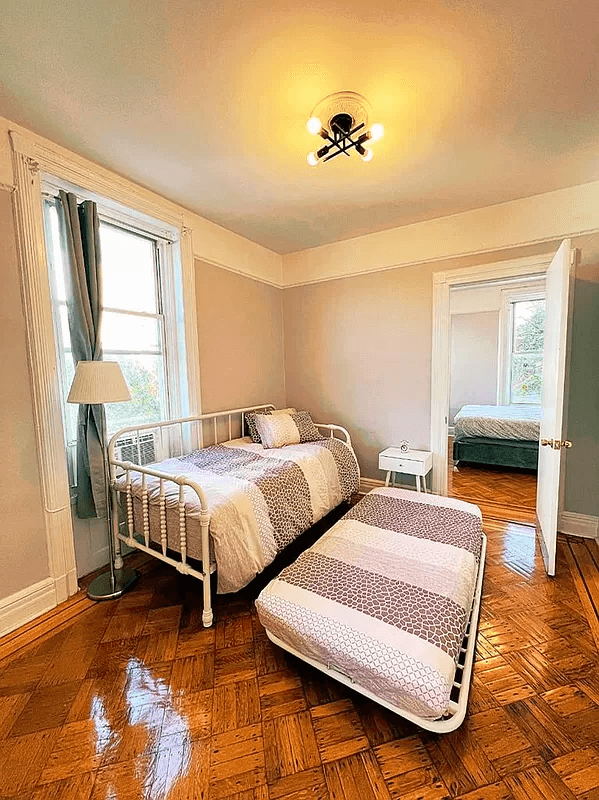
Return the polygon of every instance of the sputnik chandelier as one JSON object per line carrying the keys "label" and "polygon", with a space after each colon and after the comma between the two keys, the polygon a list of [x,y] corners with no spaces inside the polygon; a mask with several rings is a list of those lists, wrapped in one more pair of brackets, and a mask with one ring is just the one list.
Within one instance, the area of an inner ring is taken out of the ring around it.
{"label": "sputnik chandelier", "polygon": [[315,106],[307,123],[309,133],[319,136],[327,142],[322,148],[308,154],[307,161],[312,166],[328,161],[342,154],[349,157],[352,149],[356,150],[364,162],[369,162],[373,157],[372,148],[364,146],[369,142],[375,142],[384,136],[384,126],[378,122],[368,128],[369,116],[369,102],[362,96],[353,92],[338,92],[323,99]]}

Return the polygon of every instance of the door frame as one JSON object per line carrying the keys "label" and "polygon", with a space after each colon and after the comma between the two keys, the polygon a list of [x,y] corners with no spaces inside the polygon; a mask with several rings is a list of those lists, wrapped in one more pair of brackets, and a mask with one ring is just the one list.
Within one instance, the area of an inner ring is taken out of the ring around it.
{"label": "door frame", "polygon": [[450,292],[451,288],[493,281],[538,276],[544,276],[556,251],[546,253],[535,256],[489,263],[455,270],[437,272],[433,273],[433,309],[432,330],[430,447],[433,457],[432,491],[436,494],[447,496],[448,486],[447,466],[448,462],[448,414],[450,398],[450,356],[451,348],[450,335],[451,331]]}

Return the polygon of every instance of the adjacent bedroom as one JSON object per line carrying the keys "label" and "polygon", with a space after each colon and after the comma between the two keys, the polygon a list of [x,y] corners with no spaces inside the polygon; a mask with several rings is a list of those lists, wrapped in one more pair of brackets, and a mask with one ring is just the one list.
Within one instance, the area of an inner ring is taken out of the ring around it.
{"label": "adjacent bedroom", "polygon": [[448,488],[452,496],[491,506],[502,506],[515,521],[534,521],[536,505],[537,475],[543,380],[543,362],[545,315],[545,280],[533,275],[527,279],[491,282],[452,288],[450,298],[451,327],[450,332],[450,405],[448,417]]}

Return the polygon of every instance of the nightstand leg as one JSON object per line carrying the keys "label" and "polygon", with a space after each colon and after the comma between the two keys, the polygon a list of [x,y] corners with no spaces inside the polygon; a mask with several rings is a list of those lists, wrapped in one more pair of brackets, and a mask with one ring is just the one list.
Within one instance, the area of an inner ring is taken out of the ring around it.
{"label": "nightstand leg", "polygon": [[426,475],[424,475],[421,477],[423,488],[424,493],[428,493],[428,491],[426,483]]}
{"label": "nightstand leg", "polygon": [[387,471],[386,478],[385,486],[387,487],[389,486],[391,471]]}
{"label": "nightstand leg", "polygon": [[416,482],[416,489],[419,494],[421,492],[420,479],[421,479],[419,475],[417,475],[415,476]]}

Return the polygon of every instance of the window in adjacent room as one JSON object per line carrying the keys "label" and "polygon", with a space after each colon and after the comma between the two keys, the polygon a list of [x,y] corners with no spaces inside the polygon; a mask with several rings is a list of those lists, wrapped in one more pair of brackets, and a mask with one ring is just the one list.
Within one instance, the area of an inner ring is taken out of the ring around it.
{"label": "window in adjacent room", "polygon": [[500,384],[503,392],[502,404],[540,404],[542,393],[544,332],[545,324],[545,300],[542,292],[530,293],[507,293],[504,299],[503,352],[502,366],[503,379]]}
{"label": "window in adjacent room", "polygon": [[[133,226],[99,209],[103,291],[103,311],[101,335],[104,359],[119,362],[132,395],[132,402],[109,404],[105,406],[109,436],[123,427],[153,422],[179,415],[181,400],[180,360],[178,334],[181,324],[174,285],[175,273],[172,257],[172,242],[142,227]],[[46,196],[44,207],[59,364],[63,398],[63,409],[70,479],[73,486],[78,406],[66,403],[66,397],[75,371],[68,326],[64,266],[60,242],[58,215],[55,197]],[[144,453],[137,452],[123,455],[145,463],[157,459],[151,430],[143,438]]]}

